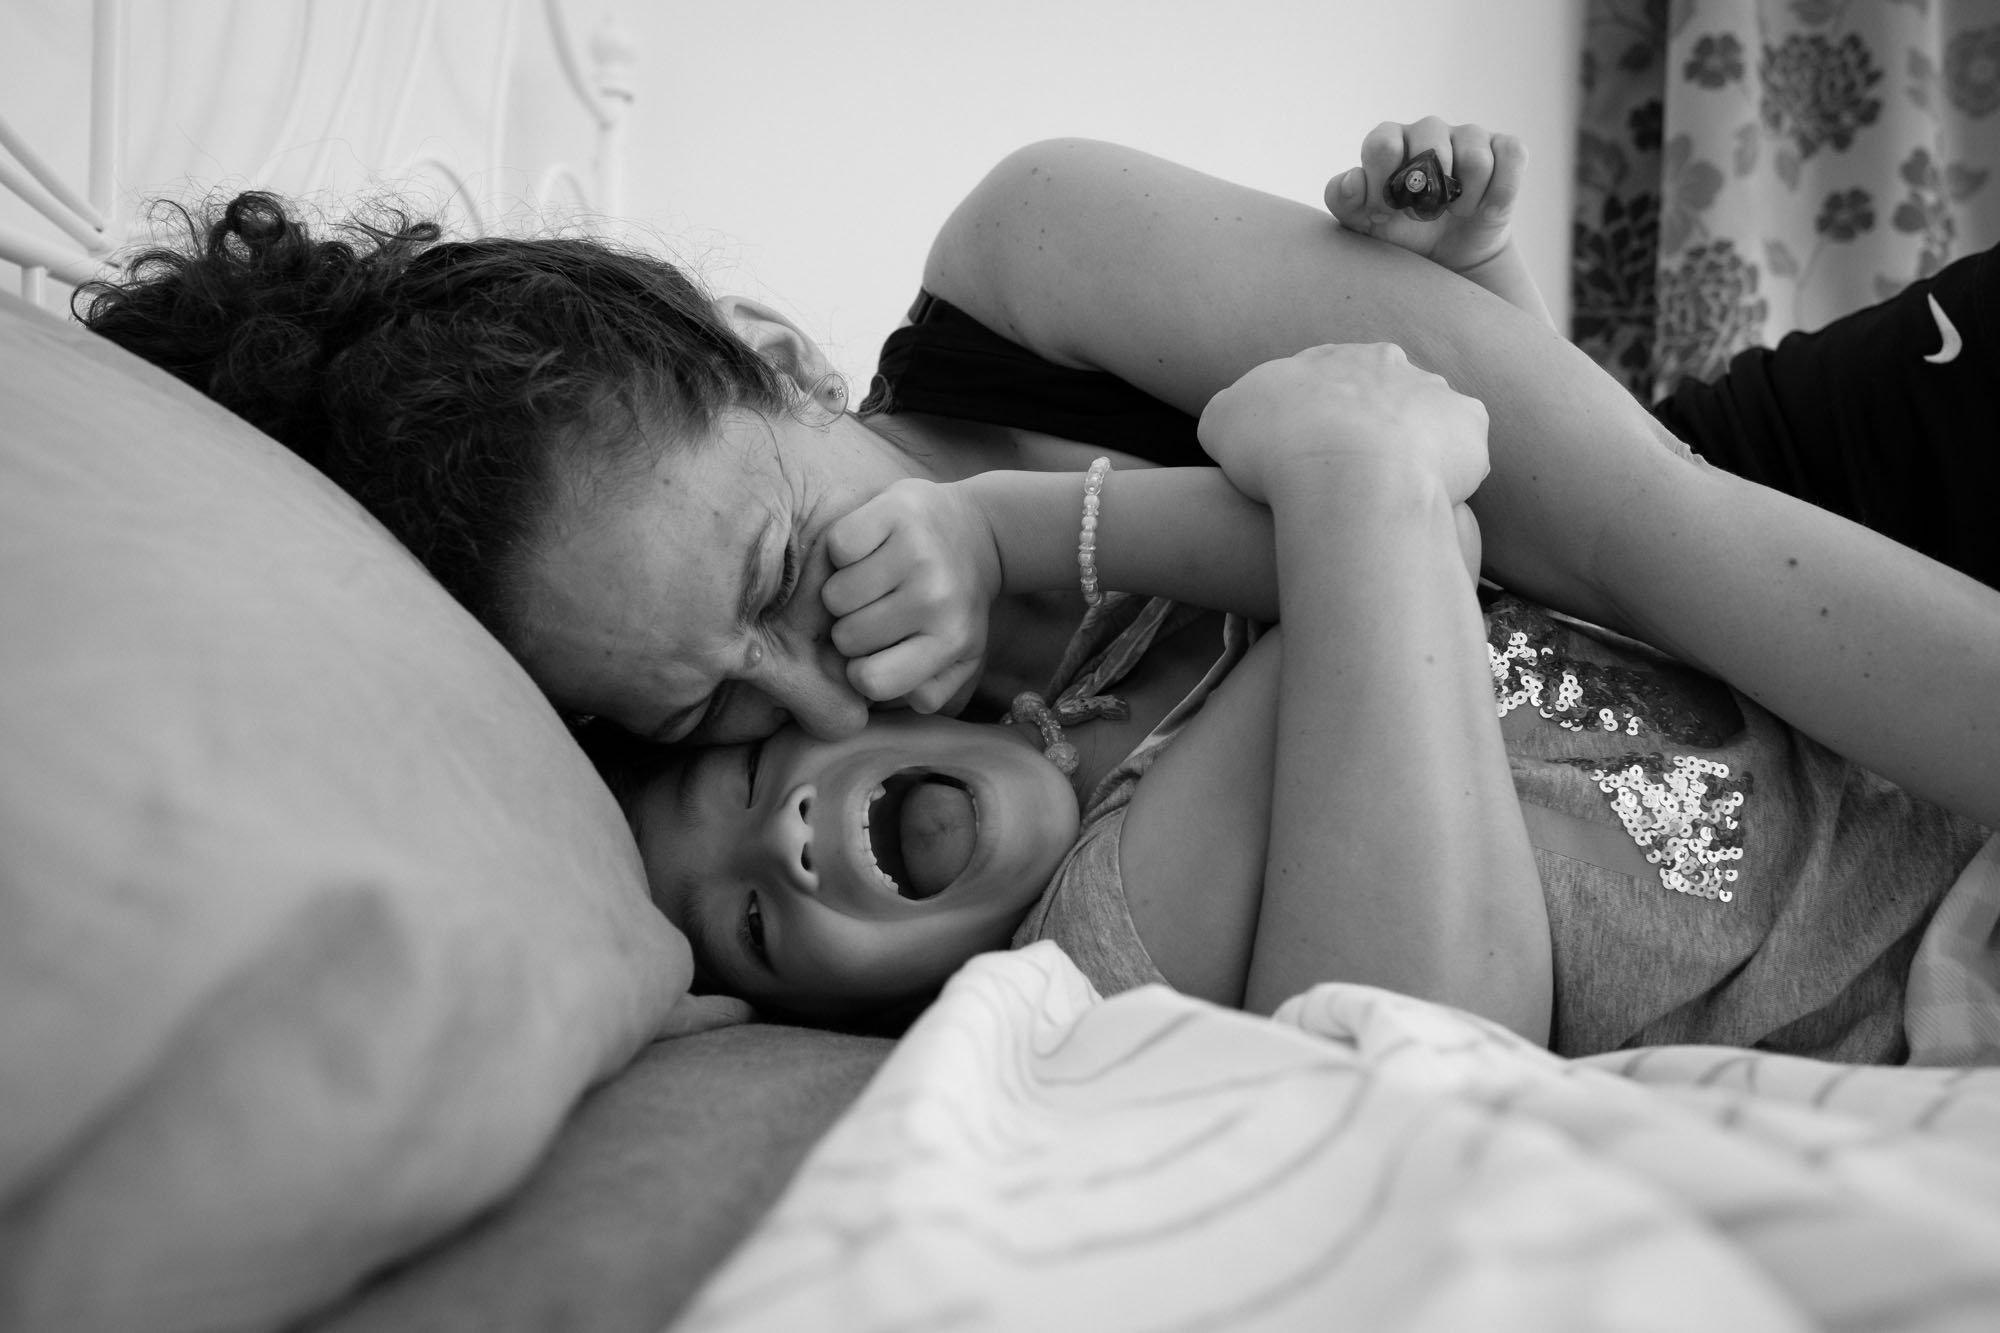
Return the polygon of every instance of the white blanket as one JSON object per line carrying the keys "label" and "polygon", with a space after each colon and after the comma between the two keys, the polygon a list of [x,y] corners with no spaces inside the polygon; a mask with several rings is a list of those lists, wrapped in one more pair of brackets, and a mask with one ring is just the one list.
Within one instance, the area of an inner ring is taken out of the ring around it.
{"label": "white blanket", "polygon": [[1323,984],[1265,1020],[1152,987],[1103,1001],[1053,944],[969,963],[800,1171],[780,1204],[702,1291],[682,1329],[1480,1329],[2000,1329],[2000,1070],[1851,1067],[1721,1048],[1662,1048],[1569,1062],[1461,1012],[1362,986]]}
{"label": "white blanket", "polygon": [[1905,1025],[1911,1048],[1910,1065],[2000,1065],[2000,835],[1994,836],[1962,872],[1930,921],[1912,964],[1905,1005]]}

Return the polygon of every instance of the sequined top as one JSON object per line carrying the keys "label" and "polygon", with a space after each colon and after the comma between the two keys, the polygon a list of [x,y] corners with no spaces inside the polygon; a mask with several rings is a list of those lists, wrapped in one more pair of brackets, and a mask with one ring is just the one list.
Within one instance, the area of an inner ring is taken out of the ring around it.
{"label": "sequined top", "polygon": [[[1501,598],[1485,615],[1496,705],[1548,905],[1556,997],[1551,1047],[1568,1056],[1663,1042],[1747,1046],[1846,1061],[1891,1062],[1903,1059],[1902,1001],[1910,962],[1929,914],[1986,838],[1985,831],[1834,755],[1726,685],[1644,647],[1513,598]],[[1079,840],[1014,940],[1055,939],[1104,993],[1162,981],[1125,909],[1117,849],[1125,811],[1140,779],[1243,650],[1243,626],[1233,623],[1205,681],[1087,799]]]}

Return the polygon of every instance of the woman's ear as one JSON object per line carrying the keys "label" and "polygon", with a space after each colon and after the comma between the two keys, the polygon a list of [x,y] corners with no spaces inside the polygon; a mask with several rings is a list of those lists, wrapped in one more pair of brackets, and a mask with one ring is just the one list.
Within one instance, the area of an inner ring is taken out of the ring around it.
{"label": "woman's ear", "polygon": [[836,371],[817,344],[790,320],[770,306],[746,297],[731,295],[718,298],[712,303],[716,312],[742,340],[793,381],[803,394],[814,396]]}

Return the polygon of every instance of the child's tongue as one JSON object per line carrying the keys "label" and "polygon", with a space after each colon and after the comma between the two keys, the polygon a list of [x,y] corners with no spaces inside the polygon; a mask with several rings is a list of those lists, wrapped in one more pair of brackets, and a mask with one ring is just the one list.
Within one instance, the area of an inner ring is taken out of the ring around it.
{"label": "child's tongue", "polygon": [[901,847],[908,886],[914,897],[927,897],[938,893],[957,879],[971,859],[976,843],[976,816],[968,793],[955,785],[927,780],[911,791],[903,802],[900,820]]}

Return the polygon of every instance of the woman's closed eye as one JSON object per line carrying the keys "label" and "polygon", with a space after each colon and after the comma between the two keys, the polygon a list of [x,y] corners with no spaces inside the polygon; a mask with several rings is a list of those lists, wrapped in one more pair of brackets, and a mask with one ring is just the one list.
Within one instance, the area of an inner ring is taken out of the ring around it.
{"label": "woman's closed eye", "polygon": [[[733,679],[725,679],[719,682],[708,698],[694,725],[677,736],[663,738],[669,743],[715,743],[724,738],[718,734],[739,683]],[[760,620],[767,623],[778,619],[793,599],[801,579],[803,559],[798,541],[795,537],[787,542],[782,559],[778,585],[759,614]],[[761,655],[761,645],[755,650]]]}
{"label": "woman's closed eye", "polygon": [[763,611],[763,618],[767,620],[774,619],[784,611],[796,590],[800,578],[802,562],[797,538],[787,541],[783,556],[779,586]]}

